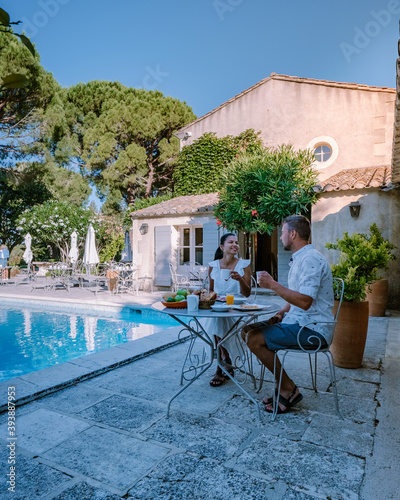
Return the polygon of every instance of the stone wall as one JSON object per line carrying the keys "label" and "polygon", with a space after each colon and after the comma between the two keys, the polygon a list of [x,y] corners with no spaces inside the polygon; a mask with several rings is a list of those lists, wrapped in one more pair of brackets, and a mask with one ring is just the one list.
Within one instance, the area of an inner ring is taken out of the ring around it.
{"label": "stone wall", "polygon": [[[398,247],[394,252],[397,258],[390,262],[390,269],[386,272],[382,272],[382,277],[387,277],[389,281],[389,307],[398,310],[400,305],[400,189],[393,189],[389,191],[383,191],[375,189],[368,190],[358,190],[324,193],[312,210],[312,241],[316,248],[323,253],[331,264],[336,263],[339,252],[325,249],[326,242],[333,243],[342,236],[346,230],[350,235],[355,232],[362,233],[367,233],[371,224],[375,222],[382,233],[383,237]],[[352,202],[358,200],[361,205],[359,218],[351,218],[348,205]]]}

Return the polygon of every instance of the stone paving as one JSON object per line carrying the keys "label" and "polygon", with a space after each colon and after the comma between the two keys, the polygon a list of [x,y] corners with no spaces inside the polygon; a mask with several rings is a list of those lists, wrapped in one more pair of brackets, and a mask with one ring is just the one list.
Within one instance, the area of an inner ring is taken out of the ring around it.
{"label": "stone paving", "polygon": [[[304,395],[303,401],[290,413],[280,416],[273,422],[268,414],[262,411],[262,422],[258,421],[254,405],[246,399],[231,381],[218,388],[210,387],[211,369],[172,402],[170,418],[166,418],[167,401],[180,387],[180,371],[188,343],[172,343],[168,336],[169,348],[149,349],[146,343],[141,357],[91,378],[87,378],[16,408],[17,427],[16,480],[15,493],[7,491],[10,450],[7,432],[7,412],[0,413],[0,495],[0,499],[108,499],[245,499],[298,500],[314,499],[384,500],[398,498],[399,456],[398,378],[400,374],[400,315],[393,313],[387,318],[371,318],[363,366],[356,370],[337,369],[339,402],[344,421],[336,415],[333,396],[329,389],[327,366],[322,356],[319,361],[319,394],[312,391],[307,358],[288,354],[287,367]],[[272,392],[271,377],[267,377],[261,392],[257,394],[250,380],[244,382],[246,389],[258,399]],[[152,303],[156,294],[128,298],[132,302]]]}

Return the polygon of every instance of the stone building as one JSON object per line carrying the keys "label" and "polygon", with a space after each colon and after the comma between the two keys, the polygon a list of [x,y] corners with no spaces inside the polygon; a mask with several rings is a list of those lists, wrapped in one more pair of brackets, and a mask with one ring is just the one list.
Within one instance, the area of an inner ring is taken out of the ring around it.
{"label": "stone building", "polygon": [[[292,144],[295,149],[314,149],[319,177],[318,188],[321,196],[312,210],[313,244],[333,262],[336,252],[325,250],[325,242],[335,242],[345,232],[367,232],[372,222],[376,222],[384,237],[399,245],[399,191],[397,187],[400,174],[400,120],[397,109],[395,113],[396,89],[287,76],[274,73],[176,132],[182,146],[190,144],[206,132],[215,132],[217,136],[236,135],[249,128],[260,131],[264,146]],[[282,248],[277,230],[271,236],[255,235],[251,247],[251,255],[254,269],[266,269],[275,274],[280,282],[286,283],[288,254]],[[161,218],[166,226],[171,226],[172,252],[182,246],[183,226],[195,227],[204,222],[210,249],[218,239],[218,229],[209,206],[206,211],[180,212],[179,206],[172,219],[167,205]],[[394,264],[389,275],[392,304],[399,298],[399,287],[394,276],[399,272],[400,257]],[[133,256],[143,260],[145,254],[155,252],[155,262],[147,255],[149,271],[157,260],[157,246],[139,249],[140,239]],[[155,206],[133,214],[134,226],[146,213],[155,224]],[[350,204],[359,206],[359,215],[354,218],[354,209],[350,210]],[[210,251],[206,250],[203,255],[208,258]],[[175,263],[179,267],[179,258],[175,256]]]}

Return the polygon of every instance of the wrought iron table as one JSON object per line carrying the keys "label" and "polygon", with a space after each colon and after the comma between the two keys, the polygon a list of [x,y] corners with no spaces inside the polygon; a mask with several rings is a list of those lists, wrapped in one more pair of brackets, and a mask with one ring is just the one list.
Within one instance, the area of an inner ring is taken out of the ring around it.
{"label": "wrought iron table", "polygon": [[[161,302],[157,302],[151,306],[154,310],[167,314],[173,318],[185,328],[190,334],[191,340],[182,371],[181,385],[185,379],[187,382],[180,390],[176,392],[168,402],[167,411],[167,417],[169,417],[171,402],[184,391],[207,370],[213,363],[215,358],[218,366],[255,405],[259,421],[261,418],[258,403],[244,388],[241,383],[227,371],[225,366],[220,359],[220,351],[219,346],[232,337],[237,336],[240,342],[240,333],[243,327],[255,320],[262,315],[267,319],[272,316],[279,310],[279,306],[273,303],[263,305],[259,304],[259,309],[256,310],[236,309],[232,307],[228,312],[219,312],[209,309],[190,312],[186,309],[167,308]],[[212,335],[207,332],[202,324],[201,320],[208,318],[234,318],[234,323],[221,339],[216,346]],[[209,349],[209,359],[207,359],[204,352],[202,356],[192,355],[193,346],[196,339],[201,340]],[[233,368],[244,372],[252,378],[255,385],[254,375],[249,370],[245,370],[245,361],[242,360],[241,365],[236,364],[238,360],[233,360]],[[195,375],[188,380],[186,377],[187,372]],[[243,354],[247,355],[247,348],[243,343]],[[186,363],[189,359],[189,367],[185,369]]]}

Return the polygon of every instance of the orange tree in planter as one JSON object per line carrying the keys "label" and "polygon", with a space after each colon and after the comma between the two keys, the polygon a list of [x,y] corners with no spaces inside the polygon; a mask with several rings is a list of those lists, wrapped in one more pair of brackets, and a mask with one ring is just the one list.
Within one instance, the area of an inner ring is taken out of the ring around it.
{"label": "orange tree in planter", "polygon": [[306,214],[317,200],[317,194],[314,189],[317,181],[317,172],[313,169],[314,155],[310,150],[301,150],[295,151],[291,145],[283,145],[276,148],[268,148],[252,153],[244,153],[229,165],[222,174],[222,188],[219,194],[219,202],[215,208],[214,213],[220,223],[229,230],[235,230],[250,233],[257,232],[271,234],[284,218],[293,214]]}

